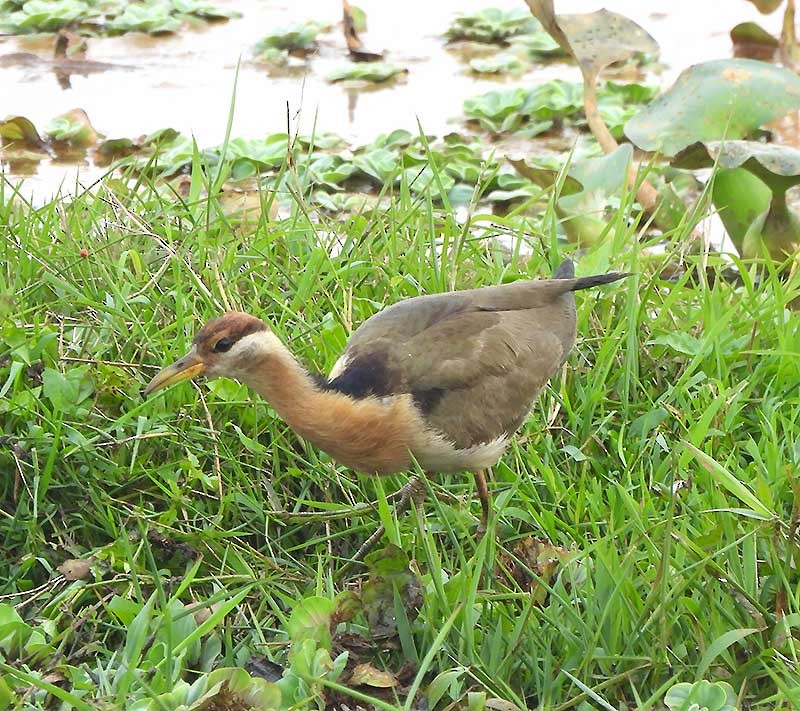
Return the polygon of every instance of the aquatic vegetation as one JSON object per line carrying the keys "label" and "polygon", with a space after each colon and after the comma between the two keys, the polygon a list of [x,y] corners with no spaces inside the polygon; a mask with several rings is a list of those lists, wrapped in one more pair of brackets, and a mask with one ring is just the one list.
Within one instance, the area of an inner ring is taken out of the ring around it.
{"label": "aquatic vegetation", "polygon": [[[493,91],[464,101],[464,112],[467,117],[476,121],[481,127],[498,134],[511,132],[534,137],[551,129],[557,124],[585,125],[583,87],[580,83],[561,80],[552,80],[529,89],[521,88]],[[598,107],[602,116],[608,121],[613,135],[622,136],[622,128],[629,119],[637,113],[640,107],[648,103],[656,94],[657,88],[635,83],[621,84],[606,82],[598,88]]]}
{"label": "aquatic vegetation", "polygon": [[472,71],[479,74],[517,74],[523,72],[526,66],[524,62],[514,55],[510,54],[499,54],[495,56],[486,58],[477,58],[470,60],[469,65]]}
{"label": "aquatic vegetation", "polygon": [[78,33],[91,36],[110,35],[135,31],[155,34],[176,32],[187,19],[212,20],[225,19],[238,15],[235,11],[217,7],[203,0],[143,0],[139,2],[129,2],[125,0],[0,0],[0,32],[11,34],[22,34],[38,32],[53,32],[63,28],[69,28]]}
{"label": "aquatic vegetation", "polygon": [[375,61],[373,62],[354,62],[349,65],[330,72],[327,77],[330,82],[353,81],[360,81],[374,83],[384,83],[408,72],[407,69],[385,62]]}
{"label": "aquatic vegetation", "polygon": [[254,47],[254,51],[257,55],[262,54],[270,50],[297,51],[309,52],[315,48],[317,38],[321,33],[330,30],[329,26],[312,20],[276,28],[261,38]]}
{"label": "aquatic vegetation", "polygon": [[485,74],[521,73],[542,59],[563,56],[565,52],[534,17],[520,8],[506,10],[495,8],[488,8],[469,15],[458,16],[452,23],[445,36],[450,41],[466,41],[507,48],[503,52],[492,56],[482,56],[470,58],[469,64],[472,71]]}
{"label": "aquatic vegetation", "polygon": [[729,140],[698,142],[686,148],[673,159],[672,165],[685,169],[718,168],[711,186],[712,200],[729,235],[740,255],[747,259],[757,259],[768,255],[778,264],[800,251],[800,215],[787,204],[787,191],[800,183],[800,150],[791,146],[763,143],[756,141]]}
{"label": "aquatic vegetation", "polygon": [[450,40],[470,40],[479,42],[496,43],[505,41],[512,37],[523,34],[534,34],[541,31],[541,27],[528,11],[520,8],[507,9],[491,8],[485,8],[473,14],[462,15],[454,19],[447,31],[445,36]]}

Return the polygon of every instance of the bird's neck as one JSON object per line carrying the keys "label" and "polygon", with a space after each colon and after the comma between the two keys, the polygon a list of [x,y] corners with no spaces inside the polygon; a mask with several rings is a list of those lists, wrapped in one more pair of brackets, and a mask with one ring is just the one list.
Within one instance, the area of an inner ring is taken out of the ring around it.
{"label": "bird's neck", "polygon": [[309,428],[319,428],[320,418],[308,405],[325,393],[313,376],[294,356],[289,349],[271,333],[269,344],[264,347],[247,370],[241,371],[236,377],[266,399],[283,420],[306,439],[314,440],[308,433]]}
{"label": "bird's neck", "polygon": [[271,332],[266,343],[250,367],[237,373],[237,379],[250,387],[267,400],[280,417],[300,436],[348,467],[368,473],[391,473],[407,468],[410,462],[409,452],[417,425],[413,408],[401,398],[390,402],[372,398],[356,399],[325,389],[277,338]]}

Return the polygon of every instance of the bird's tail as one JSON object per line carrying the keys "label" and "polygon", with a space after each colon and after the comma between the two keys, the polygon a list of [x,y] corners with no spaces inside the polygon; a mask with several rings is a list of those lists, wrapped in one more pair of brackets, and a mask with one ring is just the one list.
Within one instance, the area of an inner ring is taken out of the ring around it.
{"label": "bird's tail", "polygon": [[558,266],[552,277],[554,279],[569,279],[574,278],[574,263],[570,259],[566,259]]}
{"label": "bird's tail", "polygon": [[571,291],[575,291],[594,287],[614,282],[630,275],[632,273],[612,272],[604,274],[575,278],[574,273],[574,265],[572,261],[568,259],[561,263],[554,273],[552,278],[562,280],[571,280],[573,283],[570,288]]}

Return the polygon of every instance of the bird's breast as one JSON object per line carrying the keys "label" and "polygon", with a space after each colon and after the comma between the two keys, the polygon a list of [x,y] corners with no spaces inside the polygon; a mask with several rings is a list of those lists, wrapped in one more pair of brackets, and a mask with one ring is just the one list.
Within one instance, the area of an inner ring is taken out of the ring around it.
{"label": "bird's breast", "polygon": [[[446,435],[431,427],[410,394],[356,400],[352,398],[326,393],[326,402],[313,403],[318,425],[312,429],[302,424],[295,427],[299,434],[332,456],[339,463],[361,473],[383,475],[409,471],[415,461],[426,471],[434,474],[475,470],[493,466],[502,455],[509,440],[506,434],[486,442],[460,448]],[[324,422],[319,420],[320,413],[324,413]],[[304,424],[311,420],[310,416],[303,419]]]}

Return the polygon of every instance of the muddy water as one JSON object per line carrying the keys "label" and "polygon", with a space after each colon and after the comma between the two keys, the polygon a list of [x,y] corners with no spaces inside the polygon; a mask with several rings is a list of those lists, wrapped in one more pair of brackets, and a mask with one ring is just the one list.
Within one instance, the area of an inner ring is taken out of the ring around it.
{"label": "muddy water", "polygon": [[[416,130],[418,119],[426,132],[440,135],[457,127],[463,99],[503,85],[528,85],[554,77],[578,79],[577,69],[564,64],[547,64],[517,78],[475,79],[440,37],[455,15],[489,6],[525,6],[512,0],[360,0],[357,4],[367,12],[368,31],[363,37],[366,49],[386,52],[386,60],[409,68],[406,78],[388,87],[362,91],[325,81],[327,73],[347,63],[343,39],[338,29],[321,37],[321,50],[304,65],[290,72],[275,72],[253,61],[250,48],[270,29],[309,18],[337,24],[342,8],[338,0],[312,0],[279,2],[214,0],[243,14],[240,19],[188,29],[174,36],[152,37],[142,35],[89,39],[87,63],[58,68],[52,61],[52,38],[0,38],[0,115],[24,115],[40,127],[57,115],[77,107],[85,109],[96,129],[110,137],[135,137],[166,126],[194,135],[202,147],[220,143],[224,135],[237,62],[241,59],[233,134],[249,138],[287,129],[287,102],[293,129],[308,133],[316,122],[317,130],[333,131],[356,143],[370,140],[378,134],[400,128]],[[608,0],[604,2],[561,0],[556,3],[559,12],[587,12],[603,6],[633,18],[654,36],[662,48],[663,72],[652,80],[667,84],[688,64],[732,55],[727,31],[738,22],[755,19],[773,30],[780,17],[761,17],[749,2],[688,0]],[[75,167],[43,161],[34,174],[26,177],[25,192],[43,200],[60,188],[71,191],[76,183]],[[89,164],[77,167],[79,182],[89,184],[101,171]]]}

